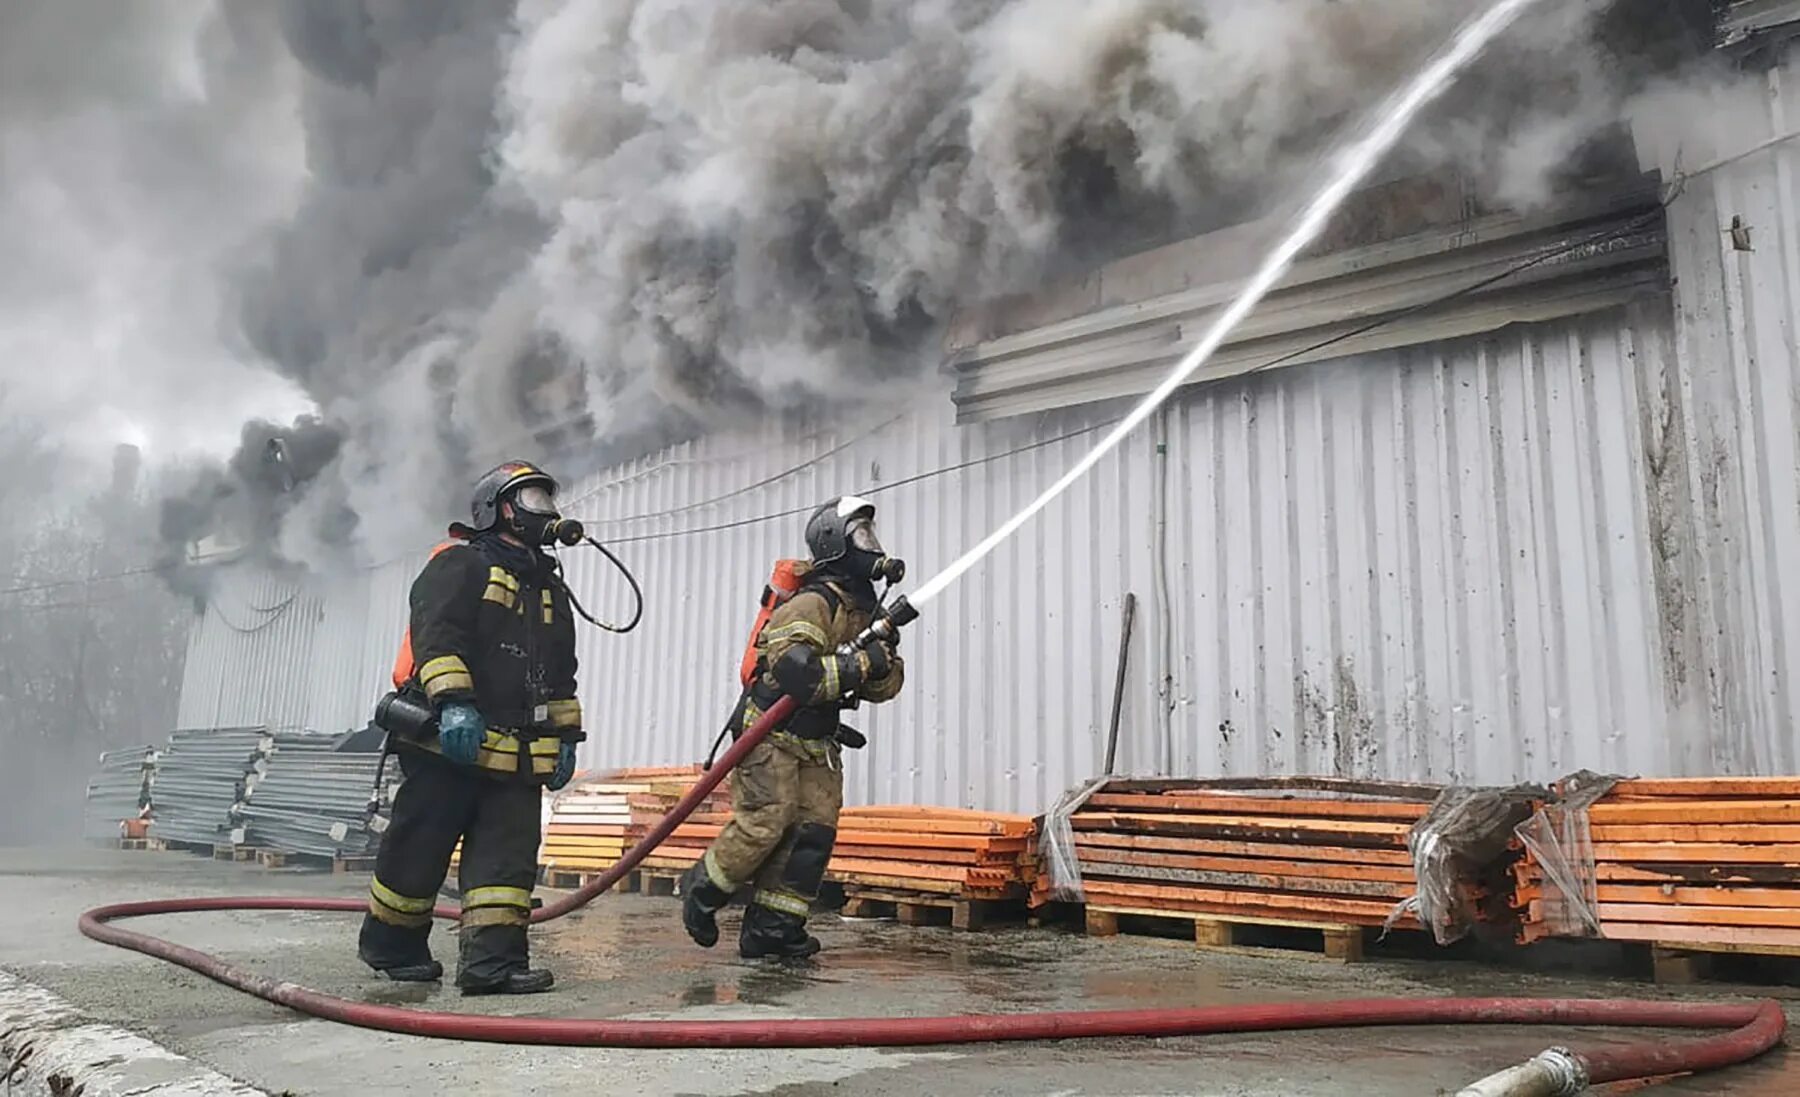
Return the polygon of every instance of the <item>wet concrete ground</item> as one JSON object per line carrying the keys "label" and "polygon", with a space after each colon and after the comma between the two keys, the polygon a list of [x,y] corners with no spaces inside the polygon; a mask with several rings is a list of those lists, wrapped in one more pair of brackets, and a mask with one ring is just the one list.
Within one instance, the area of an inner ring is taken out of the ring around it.
{"label": "wet concrete ground", "polygon": [[[1392,1097],[1442,1094],[1557,1042],[1583,1046],[1627,1040],[1625,1033],[1471,1029],[1378,1030],[1031,1045],[988,1045],[929,1051],[841,1050],[742,1052],[615,1051],[464,1044],[372,1033],[303,1018],[147,958],[86,941],[74,927],[79,911],[122,899],[215,894],[354,895],[367,879],[218,863],[185,854],[0,850],[0,966],[52,990],[98,1018],[131,1028],[232,1076],[277,1093],[751,1094],[816,1095],[1183,1094],[1211,1097]],[[1010,929],[974,934],[821,918],[817,927],[828,951],[806,970],[742,963],[731,950],[699,951],[682,936],[673,899],[608,895],[586,911],[534,932],[538,959],[558,972],[559,990],[534,999],[464,1001],[451,989],[396,986],[373,980],[354,958],[354,917],[304,914],[220,914],[143,920],[137,926],[222,955],[236,964],[346,997],[439,1009],[556,1016],[721,1018],[957,1014],[1064,1008],[1129,1008],[1392,995],[1644,996],[1665,993],[1641,983],[1509,972],[1467,963],[1385,961],[1343,968],[1323,962],[1201,953],[1178,943],[1127,937],[1095,941],[1067,933]],[[1782,1049],[1749,1067],[1643,1090],[1664,1096],[1772,1097],[1800,1093],[1800,1054]],[[1711,985],[1687,993],[1714,997],[1772,991]],[[438,956],[453,960],[454,937],[439,930]],[[1792,1003],[1789,1016],[1800,1020],[1800,991],[1775,989]]]}

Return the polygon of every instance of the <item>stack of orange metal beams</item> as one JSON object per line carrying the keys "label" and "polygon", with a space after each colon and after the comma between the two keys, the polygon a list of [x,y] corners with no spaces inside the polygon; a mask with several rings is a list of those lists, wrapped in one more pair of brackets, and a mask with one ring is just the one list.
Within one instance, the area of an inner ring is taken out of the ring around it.
{"label": "stack of orange metal beams", "polygon": [[828,871],[829,878],[842,883],[851,897],[860,891],[937,896],[976,900],[1024,899],[1036,874],[1035,823],[1030,817],[972,810],[924,806],[878,806],[845,809],[839,820],[837,841]]}
{"label": "stack of orange metal beams", "polygon": [[[1609,939],[1730,951],[1784,953],[1800,949],[1800,777],[1647,779],[1622,781],[1589,809],[1600,934]],[[1545,867],[1529,854],[1516,867],[1515,905],[1521,913],[1521,940],[1530,941],[1557,934],[1546,911]]]}
{"label": "stack of orange metal beams", "polygon": [[[1202,914],[1227,919],[1377,926],[1414,890],[1413,865],[1407,849],[1407,833],[1426,813],[1439,790],[1431,786],[1373,784],[1325,777],[1266,781],[1122,780],[1106,784],[1070,817],[1088,909],[1169,916]],[[1034,904],[1050,900],[1050,880],[1041,874],[1034,892]],[[1397,925],[1419,928],[1410,915]]]}

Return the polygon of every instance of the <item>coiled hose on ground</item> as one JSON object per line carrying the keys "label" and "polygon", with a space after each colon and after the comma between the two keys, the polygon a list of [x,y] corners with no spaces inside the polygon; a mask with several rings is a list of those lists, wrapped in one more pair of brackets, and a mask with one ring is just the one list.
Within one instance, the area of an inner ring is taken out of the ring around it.
{"label": "coiled hose on ground", "polygon": [[[365,1028],[450,1039],[530,1044],[648,1048],[750,1048],[931,1045],[1105,1037],[1153,1037],[1392,1025],[1511,1024],[1719,1029],[1724,1032],[1685,1041],[1660,1040],[1583,1053],[1553,1051],[1464,1090],[1471,1097],[1543,1097],[1579,1093],[1587,1084],[1712,1070],[1746,1061],[1776,1046],[1785,1032],[1785,1016],[1778,1002],[1712,1003],[1558,999],[1382,999],[1141,1010],[1068,1011],[980,1016],[846,1018],[732,1021],[653,1021],[487,1016],[428,1011],[352,1001],[232,967],[215,956],[112,923],[152,915],[238,910],[363,912],[363,900],[276,897],[216,897],[128,902],[99,907],[79,916],[80,932],[95,940],[172,962],[225,985],[312,1016]],[[586,905],[631,871],[674,830],[741,759],[792,712],[794,702],[783,698],[749,729],[663,820],[616,865],[577,891],[534,912],[533,922],[552,921]],[[454,920],[457,910],[440,906],[435,916]]]}

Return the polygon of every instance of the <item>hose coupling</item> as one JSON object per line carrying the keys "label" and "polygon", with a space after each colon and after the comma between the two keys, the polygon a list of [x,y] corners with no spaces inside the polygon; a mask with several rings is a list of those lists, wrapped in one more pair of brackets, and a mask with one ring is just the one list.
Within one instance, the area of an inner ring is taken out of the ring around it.
{"label": "hose coupling", "polygon": [[1577,1097],[1587,1091],[1589,1082],[1586,1066],[1580,1057],[1567,1048],[1551,1047],[1525,1063],[1506,1069],[1474,1083],[1459,1092],[1458,1097]]}

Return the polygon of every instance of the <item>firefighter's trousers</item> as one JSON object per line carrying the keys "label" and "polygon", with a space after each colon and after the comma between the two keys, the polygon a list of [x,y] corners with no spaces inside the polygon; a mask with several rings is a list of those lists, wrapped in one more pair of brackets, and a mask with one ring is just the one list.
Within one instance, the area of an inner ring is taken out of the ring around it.
{"label": "firefighter's trousers", "polygon": [[705,855],[704,864],[713,883],[728,894],[754,882],[753,902],[804,919],[820,889],[836,837],[836,827],[843,800],[841,748],[832,740],[804,740],[776,731],[749,753],[732,774],[733,817]]}
{"label": "firefighter's trousers", "polygon": [[396,795],[390,824],[381,841],[359,944],[361,959],[378,969],[428,963],[431,914],[458,840],[462,842],[459,871],[462,908],[459,931],[459,986],[485,986],[528,969],[527,928],[536,878],[541,825],[539,785],[518,779],[498,778],[402,747],[397,754],[406,776]]}

